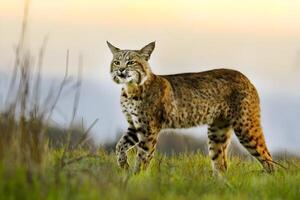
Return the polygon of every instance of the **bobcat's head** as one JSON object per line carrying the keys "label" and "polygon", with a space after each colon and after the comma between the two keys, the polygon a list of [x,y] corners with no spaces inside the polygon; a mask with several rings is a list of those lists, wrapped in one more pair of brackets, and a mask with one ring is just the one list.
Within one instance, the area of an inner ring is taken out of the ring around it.
{"label": "bobcat's head", "polygon": [[152,73],[148,64],[148,60],[150,59],[151,53],[153,52],[155,45],[155,41],[149,44],[139,50],[121,50],[108,42],[107,43],[113,55],[113,59],[111,63],[111,67],[110,72],[113,79],[116,83],[121,84],[125,84],[134,83],[140,85],[142,85]]}

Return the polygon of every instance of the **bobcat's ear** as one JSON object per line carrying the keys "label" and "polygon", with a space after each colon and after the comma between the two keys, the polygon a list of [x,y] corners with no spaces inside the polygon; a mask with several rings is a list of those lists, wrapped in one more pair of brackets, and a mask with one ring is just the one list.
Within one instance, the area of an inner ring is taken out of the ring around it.
{"label": "bobcat's ear", "polygon": [[155,47],[155,42],[156,41],[152,42],[147,45],[140,50],[140,53],[144,56],[147,61],[149,60],[152,53]]}
{"label": "bobcat's ear", "polygon": [[116,52],[120,51],[120,49],[114,46],[110,43],[107,41],[107,44],[112,53],[113,54],[118,53]]}

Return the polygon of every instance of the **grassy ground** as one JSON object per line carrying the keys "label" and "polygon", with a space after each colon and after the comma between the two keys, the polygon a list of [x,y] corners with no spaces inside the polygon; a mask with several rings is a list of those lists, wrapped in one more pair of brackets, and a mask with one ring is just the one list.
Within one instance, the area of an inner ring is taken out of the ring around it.
{"label": "grassy ground", "polygon": [[25,170],[25,168],[18,166],[1,165],[0,170],[0,199],[131,199],[215,199],[300,199],[300,169],[298,168],[300,161],[292,160],[282,163],[290,167],[286,170],[278,170],[275,174],[271,175],[261,172],[260,166],[254,161],[243,161],[237,158],[231,158],[228,173],[225,175],[223,180],[218,180],[212,176],[209,159],[201,154],[184,154],[168,157],[157,155],[151,165],[150,169],[135,176],[130,172],[124,172],[117,167],[114,154],[110,154],[100,151],[94,155],[82,158],[81,155],[85,155],[85,152],[76,152],[71,155],[79,159],[74,159],[68,164],[61,166],[60,159],[62,152],[57,151],[50,154],[47,163],[41,169],[35,170]]}

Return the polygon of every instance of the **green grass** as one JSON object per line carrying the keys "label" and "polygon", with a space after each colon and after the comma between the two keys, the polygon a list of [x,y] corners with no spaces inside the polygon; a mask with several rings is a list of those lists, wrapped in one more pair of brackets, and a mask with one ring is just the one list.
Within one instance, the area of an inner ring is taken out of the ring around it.
{"label": "green grass", "polygon": [[[167,157],[160,155],[156,155],[149,169],[137,175],[122,170],[117,167],[115,155],[106,153],[102,151],[97,152],[94,156],[87,157],[60,168],[58,164],[62,152],[57,151],[51,153],[50,158],[42,169],[29,171],[19,166],[13,166],[1,165],[0,170],[0,199],[131,199],[162,199],[166,200],[183,199],[300,199],[300,177],[299,160],[291,160],[282,163],[290,168],[286,170],[280,169],[276,173],[271,175],[262,172],[258,163],[254,161],[244,161],[237,158],[230,158],[229,171],[225,174],[223,179],[218,179],[212,176],[211,168],[209,159],[201,154],[183,154]],[[84,155],[85,152],[75,152],[76,156],[80,155]]]}

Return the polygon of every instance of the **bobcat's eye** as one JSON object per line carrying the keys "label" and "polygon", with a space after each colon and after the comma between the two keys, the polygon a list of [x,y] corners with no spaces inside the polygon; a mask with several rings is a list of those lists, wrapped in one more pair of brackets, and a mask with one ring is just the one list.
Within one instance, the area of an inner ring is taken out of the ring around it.
{"label": "bobcat's eye", "polygon": [[129,61],[128,60],[127,65],[131,65],[135,64],[135,61]]}
{"label": "bobcat's eye", "polygon": [[114,61],[113,64],[116,65],[120,65],[120,62],[118,61]]}

